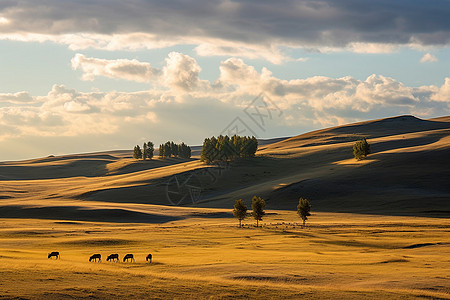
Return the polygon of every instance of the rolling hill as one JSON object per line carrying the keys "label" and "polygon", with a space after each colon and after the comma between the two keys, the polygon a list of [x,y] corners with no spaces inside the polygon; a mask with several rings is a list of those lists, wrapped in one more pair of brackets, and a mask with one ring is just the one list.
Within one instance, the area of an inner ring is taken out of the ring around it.
{"label": "rolling hill", "polygon": [[[309,198],[315,211],[450,217],[450,117],[422,120],[412,116],[400,116],[391,118],[363,122],[319,130],[289,138],[274,139],[261,143],[254,159],[237,161],[221,166],[202,164],[196,155],[190,160],[174,159],[143,161],[133,160],[126,151],[118,151],[50,157],[25,161],[0,163],[1,204],[0,217],[71,219],[99,221],[117,221],[162,222],[182,217],[189,213],[182,206],[210,208],[231,208],[235,200],[241,198],[248,203],[253,195],[261,195],[267,202],[267,208],[294,210],[300,196]],[[372,154],[364,161],[355,161],[352,156],[352,143],[365,136],[371,145]],[[175,209],[163,208],[174,204],[179,207]]]}

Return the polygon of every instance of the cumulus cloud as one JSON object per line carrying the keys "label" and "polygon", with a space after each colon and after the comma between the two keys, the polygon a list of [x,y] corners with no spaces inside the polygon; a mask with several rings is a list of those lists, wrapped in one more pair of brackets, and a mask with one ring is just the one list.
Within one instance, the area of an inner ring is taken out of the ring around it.
{"label": "cumulus cloud", "polygon": [[445,78],[445,81],[443,85],[432,95],[431,94],[431,99],[438,102],[444,102],[449,103],[450,101],[450,78]]}
{"label": "cumulus cloud", "polygon": [[172,88],[181,90],[188,91],[195,89],[200,83],[199,77],[198,76],[201,69],[196,60],[189,56],[181,53],[175,52],[171,52],[166,59],[166,66],[162,70],[163,74],[162,79],[163,83]]}
{"label": "cumulus cloud", "polygon": [[[25,92],[10,94],[0,94],[0,141],[27,139],[31,136],[51,138],[71,137],[75,140],[83,140],[87,149],[102,139],[108,147],[130,147],[142,138],[152,138],[157,144],[172,136],[198,143],[206,136],[219,134],[237,115],[245,119],[244,109],[252,108],[256,96],[261,93],[268,97],[273,105],[282,110],[283,114],[273,114],[269,130],[256,132],[260,128],[252,119],[246,121],[258,135],[278,136],[298,133],[322,127],[401,114],[413,114],[423,118],[450,113],[450,77],[440,86],[409,87],[393,78],[374,74],[362,80],[351,77],[334,78],[319,76],[302,79],[285,80],[278,78],[267,68],[258,69],[238,58],[230,58],[221,63],[217,80],[213,84],[199,79],[200,67],[194,58],[173,51],[166,60],[166,64],[154,80],[160,84],[147,91],[133,92],[82,92],[55,84],[46,96],[32,96]],[[108,66],[110,61],[106,61],[103,65]],[[257,109],[270,109],[263,106]]]}
{"label": "cumulus cloud", "polygon": [[93,80],[97,76],[103,76],[111,78],[117,78],[141,82],[148,82],[158,75],[159,70],[151,67],[149,63],[140,62],[134,59],[132,60],[124,59],[110,60],[87,57],[81,54],[76,54],[71,61],[73,70],[80,69],[83,71],[82,80]]}
{"label": "cumulus cloud", "polygon": [[3,102],[7,102],[17,104],[29,103],[33,102],[33,98],[31,96],[28,92],[23,91],[21,92],[0,94],[0,103]]}
{"label": "cumulus cloud", "polygon": [[420,62],[423,63],[432,62],[436,62],[438,61],[437,57],[429,53],[427,53],[421,58]]}
{"label": "cumulus cloud", "polygon": [[[139,61],[134,59],[132,60],[123,59],[111,60],[89,57],[77,53],[71,60],[73,69],[82,69],[82,80],[93,80],[99,76],[117,79],[122,79],[140,82],[153,82],[162,86],[181,91],[192,91],[198,88],[208,88],[209,82],[205,80],[200,80],[199,75],[201,68],[195,59],[187,55],[177,52],[170,52],[165,60],[165,66],[161,69],[151,67],[149,63]],[[79,110],[82,108],[77,104],[74,103],[67,106],[72,110]]]}
{"label": "cumulus cloud", "polygon": [[195,1],[154,1],[136,0],[132,4],[117,0],[108,1],[108,5],[98,0],[86,2],[49,0],[40,3],[30,0],[16,1],[0,6],[0,39],[51,41],[68,45],[72,49],[84,49],[91,47],[110,50],[166,47],[179,44],[197,45],[196,51],[200,55],[229,55],[250,58],[263,58],[273,62],[286,60],[286,55],[279,52],[280,46],[311,49],[344,49],[366,53],[393,52],[398,46],[431,45],[437,46],[450,44],[450,3],[445,0],[416,0],[412,6],[409,1],[362,0],[357,2],[348,0],[341,1],[325,0],[317,1],[303,0],[297,1],[283,0],[274,2],[205,0]]}

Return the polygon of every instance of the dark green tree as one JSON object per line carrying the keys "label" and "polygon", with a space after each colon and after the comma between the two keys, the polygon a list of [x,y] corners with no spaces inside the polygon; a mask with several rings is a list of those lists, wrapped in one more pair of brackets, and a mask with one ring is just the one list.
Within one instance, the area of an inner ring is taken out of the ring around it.
{"label": "dark green tree", "polygon": [[160,144],[159,149],[159,156],[160,158],[164,158],[165,157],[164,152],[164,145],[162,144]]}
{"label": "dark green tree", "polygon": [[254,157],[257,150],[258,144],[258,140],[254,137],[242,137],[235,135],[230,138],[229,136],[223,136],[221,135],[216,138],[214,136],[210,138],[206,138],[204,141],[201,153],[201,161],[208,163],[219,162],[223,162],[228,161],[239,158],[247,158]]}
{"label": "dark green tree", "polygon": [[153,142],[149,141],[147,144],[147,148],[146,157],[150,159],[152,159],[154,155],[154,146]]}
{"label": "dark green tree", "polygon": [[211,158],[213,149],[214,147],[210,138],[205,138],[202,148],[201,155],[201,161],[203,161],[207,163],[211,163],[212,162]]}
{"label": "dark green tree", "polygon": [[142,150],[142,154],[143,160],[146,160],[147,156],[147,143],[144,142]]}
{"label": "dark green tree", "polygon": [[165,143],[164,146],[164,157],[168,157],[170,158],[172,154],[171,149],[171,144],[169,141]]}
{"label": "dark green tree", "polygon": [[355,159],[359,160],[363,159],[369,155],[370,153],[370,146],[366,139],[364,138],[362,138],[362,139],[354,143],[353,148],[353,152]]}
{"label": "dark green tree", "polygon": [[172,141],[170,143],[171,154],[175,157],[178,157],[179,153],[178,152],[178,145],[176,144]]}
{"label": "dark green tree", "polygon": [[297,212],[300,217],[303,221],[303,227],[305,227],[305,223],[308,218],[306,218],[312,214],[310,214],[311,206],[309,200],[308,200],[304,198],[300,197],[298,206],[297,207]]}
{"label": "dark green tree", "polygon": [[181,144],[177,145],[178,149],[178,153],[179,157],[183,158],[188,159],[191,157],[191,148],[188,146],[183,142]]}
{"label": "dark green tree", "polygon": [[172,156],[182,158],[190,158],[191,156],[191,148],[183,142],[181,144],[177,144],[172,141],[169,141],[164,144],[159,145],[159,156],[162,158],[170,157]]}
{"label": "dark green tree", "polygon": [[252,215],[255,219],[257,222],[257,227],[259,227],[259,221],[262,221],[262,218],[265,214],[265,210],[264,212],[266,202],[261,198],[256,196],[255,195],[252,199]]}
{"label": "dark green tree", "polygon": [[238,199],[240,200],[236,200],[234,205],[233,214],[239,221],[239,227],[241,227],[241,223],[247,216],[247,208],[242,199]]}
{"label": "dark green tree", "polygon": [[136,145],[134,148],[133,154],[133,158],[137,159],[141,159],[142,157],[142,151],[139,145]]}

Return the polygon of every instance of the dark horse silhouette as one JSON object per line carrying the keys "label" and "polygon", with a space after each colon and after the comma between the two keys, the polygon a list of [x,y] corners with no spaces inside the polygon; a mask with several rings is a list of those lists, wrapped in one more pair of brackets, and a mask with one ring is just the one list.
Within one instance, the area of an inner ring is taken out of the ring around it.
{"label": "dark horse silhouette", "polygon": [[151,264],[152,260],[152,254],[148,254],[146,258],[146,261],[149,261]]}
{"label": "dark horse silhouette", "polygon": [[52,252],[48,254],[48,258],[51,259],[53,256],[57,258],[55,259],[60,259],[60,253],[58,252]]}
{"label": "dark horse silhouette", "polygon": [[129,258],[132,262],[136,261],[134,259],[134,255],[132,254],[126,254],[123,259],[123,262],[127,261],[127,263]]}
{"label": "dark horse silhouette", "polygon": [[111,254],[107,257],[107,261],[119,261],[119,255],[117,254]]}
{"label": "dark horse silhouette", "polygon": [[101,254],[94,254],[89,258],[89,262],[91,262],[93,259],[96,263],[97,262],[97,258],[101,263]]}

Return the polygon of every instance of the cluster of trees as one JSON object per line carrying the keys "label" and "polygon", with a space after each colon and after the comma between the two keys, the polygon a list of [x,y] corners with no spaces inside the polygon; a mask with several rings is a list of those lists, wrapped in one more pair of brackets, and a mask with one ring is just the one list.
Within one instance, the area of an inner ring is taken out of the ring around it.
{"label": "cluster of trees", "polygon": [[[252,199],[252,211],[250,215],[255,219],[257,223],[256,227],[259,227],[259,221],[262,221],[262,218],[265,214],[265,201],[260,197],[254,196]],[[239,221],[239,227],[243,226],[242,225],[242,221],[249,216],[247,207],[244,203],[242,199],[240,199],[235,201],[233,212],[233,214]],[[311,214],[310,213],[311,207],[310,203],[307,199],[300,197],[299,202],[297,206],[297,212],[303,222],[303,227],[305,227],[306,221]]]}
{"label": "cluster of trees", "polygon": [[146,143],[144,142],[142,149],[141,148],[138,144],[134,148],[133,154],[133,158],[137,159],[141,159],[146,160],[148,157],[148,159],[152,159],[153,158],[154,150],[154,144],[150,141]]}
{"label": "cluster of trees", "polygon": [[362,139],[354,143],[353,148],[353,154],[355,158],[355,159],[359,160],[363,159],[368,155],[370,154],[370,146],[368,142],[367,142],[365,138],[362,138]]}
{"label": "cluster of trees", "polygon": [[169,141],[164,144],[159,145],[159,156],[162,158],[171,157],[190,158],[191,156],[191,148],[183,142],[181,144],[177,144],[172,141]]}
{"label": "cluster of trees", "polygon": [[222,162],[239,158],[243,158],[254,157],[258,146],[258,141],[253,135],[252,137],[246,136],[241,137],[237,135],[230,137],[221,135],[217,137],[206,138],[204,141],[201,153],[201,161],[204,161],[208,163],[215,162]]}

